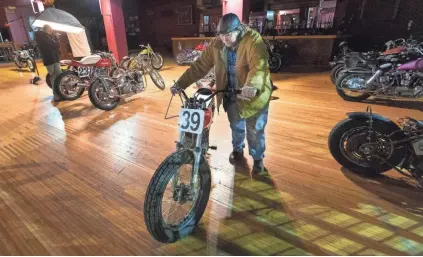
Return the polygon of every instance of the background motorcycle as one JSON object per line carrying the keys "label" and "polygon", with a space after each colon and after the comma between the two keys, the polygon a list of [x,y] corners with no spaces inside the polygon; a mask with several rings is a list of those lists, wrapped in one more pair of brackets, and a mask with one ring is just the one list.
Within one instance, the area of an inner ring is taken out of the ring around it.
{"label": "background motorcycle", "polygon": [[339,46],[340,50],[339,54],[335,56],[333,61],[329,63],[331,67],[331,71],[330,76],[332,83],[335,84],[340,75],[347,69],[352,69],[358,67],[368,67],[367,63],[372,62],[378,58],[382,56],[386,56],[394,54],[398,54],[405,51],[408,47],[412,47],[417,42],[413,40],[398,39],[394,41],[389,41],[385,43],[385,48],[382,52],[376,51],[371,51],[363,53],[351,51],[346,41],[341,42]]}
{"label": "background motorcycle", "polygon": [[124,69],[118,67],[114,55],[110,52],[99,52],[98,54],[94,54],[83,58],[79,61],[73,60],[69,63],[69,68],[56,78],[55,85],[57,88],[57,93],[65,100],[74,100],[78,98],[82,95],[86,87],[87,89],[92,82],[98,75],[115,77],[124,72]]}
{"label": "background motorcycle", "polygon": [[378,61],[387,62],[381,65],[377,63],[370,68],[356,69],[345,71],[343,75],[339,77],[336,86],[337,93],[345,100],[352,101],[361,101],[373,96],[385,98],[419,98],[423,97],[423,59],[415,59],[417,55],[423,56],[422,47],[412,47],[399,54],[387,56],[379,59]]}
{"label": "background motorcycle", "polygon": [[176,56],[176,63],[179,65],[191,64],[197,60],[201,55],[202,52],[207,48],[209,44],[206,42],[201,42],[200,44],[195,47],[195,49],[182,49],[182,47],[180,43],[178,45],[178,49],[181,53]]}
{"label": "background motorcycle", "polygon": [[348,118],[342,121],[335,126],[330,133],[328,141],[330,152],[334,159],[341,165],[351,171],[367,175],[376,175],[394,169],[404,175],[413,178],[418,182],[420,187],[423,187],[423,122],[407,117],[398,120],[399,126],[391,120],[373,113],[368,106],[367,112],[358,112],[348,113]]}
{"label": "background motorcycle", "polygon": [[279,71],[282,66],[282,56],[274,51],[275,47],[274,45],[269,43],[269,41],[263,38],[263,40],[266,46],[267,50],[269,54],[269,58],[268,62],[269,64],[269,68],[270,72],[274,73]]}
{"label": "background motorcycle", "polygon": [[18,69],[24,68],[28,68],[31,70],[29,71],[35,72],[36,68],[36,66],[34,58],[31,56],[29,51],[27,50],[22,50],[18,51],[14,51],[12,57],[13,60]]}
{"label": "background motorcycle", "polygon": [[150,44],[147,44],[147,46],[143,45],[140,45],[141,49],[137,56],[131,57],[125,56],[122,61],[121,66],[125,68],[126,69],[132,69],[137,65],[136,63],[137,61],[146,57],[149,59],[153,68],[159,70],[163,67],[164,63],[164,60],[161,54],[154,52]]}
{"label": "background motorcycle", "polygon": [[143,72],[136,70],[128,70],[121,74],[115,78],[110,77],[106,76],[98,76],[94,81],[90,87],[88,93],[90,100],[94,106],[102,110],[111,110],[116,108],[119,104],[121,99],[130,97],[141,92],[145,91],[146,87],[146,83],[144,83]]}

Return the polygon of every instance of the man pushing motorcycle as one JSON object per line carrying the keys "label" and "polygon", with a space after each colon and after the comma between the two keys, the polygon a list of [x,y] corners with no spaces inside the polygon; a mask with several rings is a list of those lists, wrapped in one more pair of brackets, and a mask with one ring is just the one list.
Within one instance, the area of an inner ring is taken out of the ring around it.
{"label": "man pushing motorcycle", "polygon": [[180,89],[184,89],[203,77],[214,67],[216,76],[216,90],[235,89],[241,89],[241,95],[217,95],[217,109],[222,104],[228,118],[232,132],[232,139],[233,151],[230,156],[230,163],[244,160],[245,137],[246,135],[250,154],[254,160],[253,173],[266,173],[263,162],[265,149],[265,129],[268,118],[269,103],[272,91],[268,61],[269,56],[261,35],[257,32],[244,26],[235,14],[229,13],[222,17],[218,26],[218,35],[204,52],[180,78],[171,89],[172,94],[177,94]]}

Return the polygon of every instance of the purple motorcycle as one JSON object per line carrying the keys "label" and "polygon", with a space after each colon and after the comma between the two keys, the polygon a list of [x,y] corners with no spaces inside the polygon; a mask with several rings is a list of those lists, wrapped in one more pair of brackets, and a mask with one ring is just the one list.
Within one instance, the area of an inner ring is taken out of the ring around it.
{"label": "purple motorcycle", "polygon": [[[336,85],[338,94],[345,100],[352,101],[362,101],[372,96],[379,98],[385,98],[390,99],[399,98],[406,99],[419,98],[423,97],[423,52],[421,46],[409,48],[403,53],[385,57],[381,60],[377,60],[377,62],[369,66],[369,68],[364,68],[346,71],[337,81]],[[383,61],[385,64],[378,64]]]}

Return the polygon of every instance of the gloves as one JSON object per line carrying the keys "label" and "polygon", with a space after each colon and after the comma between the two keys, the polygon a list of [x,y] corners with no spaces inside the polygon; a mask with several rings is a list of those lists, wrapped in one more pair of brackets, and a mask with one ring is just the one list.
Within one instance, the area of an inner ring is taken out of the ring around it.
{"label": "gloves", "polygon": [[180,89],[176,83],[170,88],[170,90],[173,96],[174,95],[179,94],[181,90],[181,87]]}
{"label": "gloves", "polygon": [[244,86],[241,90],[242,90],[241,94],[237,95],[239,96],[237,97],[243,100],[251,101],[257,94],[258,91],[257,88],[248,86]]}

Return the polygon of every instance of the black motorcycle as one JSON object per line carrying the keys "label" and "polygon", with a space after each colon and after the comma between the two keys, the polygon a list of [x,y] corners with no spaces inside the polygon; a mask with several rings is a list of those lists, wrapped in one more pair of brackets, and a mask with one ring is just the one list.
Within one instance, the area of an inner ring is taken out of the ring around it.
{"label": "black motorcycle", "polygon": [[416,180],[421,188],[423,185],[423,122],[407,117],[399,119],[397,124],[387,118],[373,113],[369,106],[366,112],[353,112],[347,114],[348,118],[342,121],[335,126],[330,133],[328,142],[331,155],[341,165],[351,171],[365,175],[376,175],[394,169],[405,176],[410,177]]}

